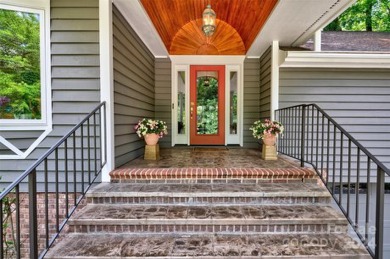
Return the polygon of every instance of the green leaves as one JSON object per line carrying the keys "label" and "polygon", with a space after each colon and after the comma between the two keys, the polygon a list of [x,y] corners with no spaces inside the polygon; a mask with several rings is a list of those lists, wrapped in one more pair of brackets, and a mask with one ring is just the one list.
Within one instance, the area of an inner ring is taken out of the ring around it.
{"label": "green leaves", "polygon": [[9,119],[20,118],[20,114],[27,114],[27,118],[37,119],[41,119],[41,109],[40,105],[41,101],[40,66],[40,27],[38,14],[28,13],[10,10],[0,9],[0,95],[9,98],[10,100],[6,107],[2,107],[0,114],[0,119]]}
{"label": "green leaves", "polygon": [[335,31],[339,30],[348,31],[390,31],[390,0],[358,0],[355,4],[348,9],[342,14],[326,27],[323,29],[326,31]]}

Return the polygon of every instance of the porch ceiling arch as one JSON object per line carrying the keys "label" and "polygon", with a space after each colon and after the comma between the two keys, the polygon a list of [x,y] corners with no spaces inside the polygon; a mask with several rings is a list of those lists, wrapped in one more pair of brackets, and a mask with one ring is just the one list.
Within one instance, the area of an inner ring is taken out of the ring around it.
{"label": "porch ceiling arch", "polygon": [[197,19],[189,22],[179,29],[172,41],[169,52],[173,55],[245,55],[246,51],[244,41],[234,27],[223,21],[216,19],[217,31],[210,37],[206,37],[201,30],[202,24],[202,19]]}
{"label": "porch ceiling arch", "polygon": [[[246,53],[266,22],[272,11],[277,4],[279,0],[260,0],[256,1],[250,0],[213,0],[212,2],[205,0],[139,0],[151,21],[170,55],[200,55],[241,55]],[[213,44],[208,43],[204,44],[203,36],[200,31],[202,14],[207,4],[211,4],[212,9],[216,12],[217,18],[222,24],[217,27],[215,35],[212,38]],[[217,43],[214,41],[218,34],[220,38]],[[198,29],[193,28],[196,23]],[[181,45],[184,49],[178,49]],[[236,50],[231,49],[232,45]],[[190,29],[187,33],[186,29]],[[234,46],[237,42],[238,46]],[[194,51],[195,48],[198,52]]]}

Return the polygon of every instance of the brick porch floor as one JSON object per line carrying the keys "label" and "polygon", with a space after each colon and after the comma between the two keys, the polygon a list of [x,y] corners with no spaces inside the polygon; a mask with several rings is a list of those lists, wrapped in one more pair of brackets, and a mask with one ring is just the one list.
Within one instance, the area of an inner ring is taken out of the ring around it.
{"label": "brick porch floor", "polygon": [[266,161],[262,159],[260,149],[253,149],[234,147],[175,147],[171,148],[160,148],[160,159],[155,161],[153,160],[145,160],[141,157],[129,162],[118,169],[131,168],[193,168],[197,167],[204,168],[296,168],[300,166],[297,161],[282,155],[277,156],[279,159],[275,161]]}
{"label": "brick porch floor", "polygon": [[303,179],[311,179],[316,178],[315,172],[310,168],[301,168],[297,161],[282,155],[275,161],[268,161],[261,159],[261,155],[260,150],[256,149],[217,147],[180,147],[178,148],[171,148],[161,149],[161,158],[158,160],[145,160],[141,157],[128,163],[110,173],[112,182],[125,182],[129,180],[153,180],[162,179],[178,181],[184,181],[198,179],[204,181],[209,179],[216,181],[235,179],[258,179],[270,181],[287,181]]}

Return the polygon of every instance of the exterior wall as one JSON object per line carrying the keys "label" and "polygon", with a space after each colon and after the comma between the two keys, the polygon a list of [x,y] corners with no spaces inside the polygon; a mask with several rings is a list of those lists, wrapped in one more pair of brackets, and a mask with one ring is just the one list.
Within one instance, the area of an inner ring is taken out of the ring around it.
{"label": "exterior wall", "polygon": [[52,79],[53,131],[48,139],[42,143],[45,148],[49,148],[54,144],[53,137],[58,139],[65,135],[70,129],[78,123],[100,103],[100,74],[99,51],[99,0],[82,1],[72,0],[68,1],[56,0],[51,0],[51,42],[52,64]]}
{"label": "exterior wall", "polygon": [[170,147],[171,145],[172,128],[171,97],[172,88],[171,69],[171,63],[170,59],[166,58],[167,59],[156,59],[155,68],[155,82],[156,86],[155,91],[155,118],[162,120],[166,122],[168,127],[168,134],[163,138],[159,140],[160,147]]}
{"label": "exterior wall", "polygon": [[114,113],[115,135],[115,166],[118,167],[140,156],[144,153],[144,140],[139,138],[135,133],[134,127],[137,122],[144,117],[155,118],[155,72],[154,57],[149,51],[136,34],[116,7],[113,5],[113,43],[114,47],[113,51],[114,61]]}
{"label": "exterior wall", "polygon": [[264,119],[272,117],[271,116],[271,111],[270,113],[271,105],[271,69],[272,53],[272,49],[271,47],[267,49],[267,50],[262,56],[260,59],[260,119]]}
{"label": "exterior wall", "polygon": [[257,141],[253,138],[252,133],[249,129],[253,122],[259,119],[260,107],[260,89],[259,85],[260,77],[260,59],[245,59],[244,64],[244,101],[243,136],[243,143],[244,147],[250,148],[254,148],[258,147]]}
{"label": "exterior wall", "polygon": [[368,69],[327,69],[289,68],[291,69],[280,69],[280,108],[306,103],[316,103],[328,113],[360,142],[364,146],[390,168],[390,70]]}
{"label": "exterior wall", "polygon": [[[97,106],[100,101],[100,91],[99,38],[99,0],[93,0],[85,1],[69,0],[65,1],[61,0],[51,0],[51,47],[52,79],[51,83],[52,91],[52,106],[53,130],[50,134],[37,148],[29,157],[23,160],[0,160],[0,174],[2,177],[2,182],[10,182],[15,179],[44,153],[74,126],[78,123],[91,111]],[[26,147],[36,138],[37,131],[26,131],[21,132],[9,132],[4,134],[15,136],[14,141],[19,142],[18,145]]]}

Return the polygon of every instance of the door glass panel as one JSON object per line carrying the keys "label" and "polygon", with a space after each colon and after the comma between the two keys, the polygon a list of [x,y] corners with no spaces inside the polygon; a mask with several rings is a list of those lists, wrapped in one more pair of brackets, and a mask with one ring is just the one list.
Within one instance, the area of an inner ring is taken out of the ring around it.
{"label": "door glass panel", "polygon": [[185,115],[185,72],[183,71],[179,71],[178,74],[178,78],[177,82],[178,82],[177,111],[178,112],[177,117],[178,130],[178,134],[184,134],[186,133],[185,120],[186,122]]}
{"label": "door glass panel", "polygon": [[197,104],[196,108],[197,120],[197,135],[207,135],[218,134],[218,73],[215,71],[197,71]]}
{"label": "door glass panel", "polygon": [[229,118],[230,128],[230,134],[234,135],[237,134],[237,72],[233,71],[235,72],[230,72],[230,106]]}

